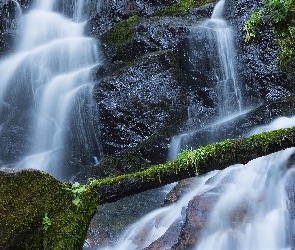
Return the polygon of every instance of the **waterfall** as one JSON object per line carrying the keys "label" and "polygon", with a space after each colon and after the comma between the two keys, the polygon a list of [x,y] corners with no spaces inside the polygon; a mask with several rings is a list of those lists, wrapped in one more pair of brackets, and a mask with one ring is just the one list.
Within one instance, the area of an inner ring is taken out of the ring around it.
{"label": "waterfall", "polygon": [[[271,250],[286,249],[290,249],[294,247],[292,239],[294,232],[294,199],[293,195],[294,179],[294,165],[291,164],[291,169],[287,163],[291,155],[295,152],[294,147],[268,156],[259,158],[239,168],[231,168],[229,175],[232,180],[228,183],[219,197],[217,202],[212,210],[205,227],[203,228],[201,237],[195,249],[196,250],[206,249],[223,250],[223,249],[232,250],[238,249],[245,250],[251,249],[262,250],[267,249]],[[283,127],[291,127],[295,125],[295,117],[290,118],[282,117],[265,126],[259,127],[256,131],[265,131],[277,129]],[[237,221],[232,218],[239,214]]]}
{"label": "waterfall", "polygon": [[[19,149],[17,159],[1,159],[8,167],[25,168],[34,168],[49,172],[59,179],[67,179],[77,171],[82,164],[77,152],[87,152],[94,162],[101,157],[99,137],[97,134],[98,128],[95,120],[98,115],[95,105],[92,99],[92,86],[91,71],[101,64],[100,53],[97,40],[83,35],[85,23],[83,17],[86,2],[77,0],[74,4],[75,9],[74,18],[69,19],[54,10],[57,2],[53,0],[36,0],[31,11],[22,17],[22,26],[16,51],[9,57],[0,62],[1,79],[0,84],[0,136],[14,142],[14,129],[22,130],[22,137],[31,138],[18,142],[24,144],[22,149],[12,144],[11,150]],[[0,143],[5,143],[9,147],[9,142],[0,139]],[[69,157],[68,163],[65,162],[65,157]]]}
{"label": "waterfall", "polygon": [[242,101],[241,94],[239,88],[234,65],[235,59],[235,52],[233,40],[232,29],[222,17],[222,13],[225,2],[225,0],[220,0],[216,5],[212,14],[211,19],[207,20],[203,25],[208,31],[208,36],[216,36],[217,48],[218,56],[220,67],[220,71],[215,72],[216,80],[217,81],[218,101],[219,113],[220,117],[231,115],[232,113],[236,113],[241,112],[242,108]]}
{"label": "waterfall", "polygon": [[[195,197],[208,197],[219,194],[216,201],[209,214],[208,218],[200,233],[200,238],[193,250],[234,250],[238,249],[245,250],[253,249],[258,250],[267,250],[290,249],[295,246],[292,243],[292,238],[295,232],[294,215],[294,187],[295,169],[287,165],[288,160],[295,151],[295,147],[253,160],[245,165],[237,164],[220,171],[214,171],[194,179],[196,187],[176,203],[154,210],[132,225],[128,227],[119,239],[117,245],[110,248],[97,248],[101,249],[118,249],[123,250],[142,249],[149,246],[155,240],[163,236],[168,228],[172,227],[174,223],[181,223],[182,218],[181,211],[188,206],[189,201]],[[295,116],[291,118],[282,117],[269,124],[255,129],[265,131],[277,129],[283,127],[291,127],[295,125]],[[165,247],[156,249],[169,249],[173,246],[168,242]],[[200,220],[204,211],[200,211],[195,220]]]}
{"label": "waterfall", "polygon": [[[292,148],[250,161],[247,165],[237,164],[221,171],[215,171],[194,179],[196,187],[175,203],[150,212],[135,223],[129,226],[121,236],[116,244],[108,248],[101,247],[96,249],[118,249],[122,250],[143,249],[169,249],[178,242],[173,242],[166,233],[170,228],[174,237],[176,225],[182,225],[185,218],[182,211],[190,205],[195,206],[197,211],[194,215],[188,213],[186,218],[194,216],[193,221],[188,227],[193,227],[192,223],[198,224],[199,237],[195,244],[187,248],[183,245],[172,249],[219,250],[234,250],[241,249],[250,250],[293,249],[294,235],[294,185],[291,181],[295,179],[295,172],[288,162],[291,156],[295,153],[295,149]],[[215,7],[211,19],[205,21],[198,25],[197,29],[201,28],[210,38],[218,56],[212,57],[213,63],[213,73],[216,80],[216,91],[219,95],[217,101],[219,116],[217,123],[223,122],[221,118],[227,120],[242,112],[242,100],[234,68],[234,59],[231,29],[222,18],[222,13],[224,1],[220,0]],[[190,136],[197,131],[191,131],[172,137],[170,152],[170,159],[175,158],[183,143],[189,143]],[[289,118],[283,117],[270,124],[257,128],[251,132],[253,133],[287,127],[295,126],[295,117]],[[190,203],[194,197],[207,198],[213,197],[212,206],[200,203]],[[193,241],[194,235],[188,235],[188,241]],[[206,220],[202,219],[203,213],[208,213]],[[157,238],[159,243],[149,247]],[[207,210],[201,208],[197,210],[198,206],[207,207]],[[187,236],[181,235],[182,239]]]}
{"label": "waterfall", "polygon": [[[214,91],[216,95],[217,118],[214,124],[221,123],[221,120],[229,120],[243,113],[242,106],[242,98],[237,79],[235,67],[235,49],[233,39],[233,33],[231,28],[228,24],[222,17],[225,0],[220,0],[215,6],[211,18],[202,22],[192,29],[192,34],[198,46],[201,46],[205,53],[205,55],[197,60],[197,66],[199,71],[204,71],[203,74],[209,74],[205,71],[210,71],[211,78],[213,79]],[[198,131],[194,129],[183,134],[175,136],[171,139],[170,146],[169,159],[171,160],[176,158],[180,150],[190,145],[190,141],[196,139],[192,136]],[[194,112],[191,107],[189,107],[188,118],[188,123],[191,123],[191,117]],[[192,40],[192,46],[197,46]],[[205,60],[209,60],[206,64]]]}

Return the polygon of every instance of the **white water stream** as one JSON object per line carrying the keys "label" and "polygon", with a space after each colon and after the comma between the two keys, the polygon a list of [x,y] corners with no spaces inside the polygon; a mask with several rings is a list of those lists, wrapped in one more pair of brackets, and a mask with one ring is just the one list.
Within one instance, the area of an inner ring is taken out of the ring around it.
{"label": "white water stream", "polygon": [[[117,244],[108,248],[99,248],[97,249],[124,250],[143,249],[162,236],[173,223],[180,219],[183,208],[187,207],[190,200],[197,195],[203,197],[216,192],[222,183],[223,187],[214,206],[211,210],[204,226],[201,231],[200,238],[194,248],[196,250],[270,250],[289,249],[293,247],[292,239],[295,227],[294,220],[294,196],[292,188],[294,184],[290,183],[290,178],[295,178],[295,171],[292,167],[288,170],[287,163],[290,156],[295,152],[293,148],[251,161],[245,165],[240,164],[232,166],[222,171],[215,171],[195,179],[197,188],[187,194],[176,203],[151,212],[125,230],[119,239]],[[220,85],[219,111],[222,118],[232,114],[234,109],[238,114],[242,109],[241,96],[238,86],[233,65],[234,59],[232,37],[230,28],[222,18],[224,0],[222,0],[216,5],[211,19],[200,24],[207,29],[213,30],[214,35],[218,42],[218,51],[220,64],[224,66],[221,71],[216,72],[217,85]],[[295,117],[289,118],[284,117],[276,120],[270,124],[254,129],[252,133],[272,130],[285,127],[291,127],[295,125]],[[186,140],[190,133],[174,137],[170,158],[175,158],[180,149],[181,140]],[[170,249],[172,245],[155,249]],[[212,34],[212,30],[208,34]]]}
{"label": "white water stream", "polygon": [[[238,165],[231,167],[229,173],[233,180],[227,184],[225,190],[220,196],[202,232],[202,237],[194,250],[206,249],[211,250],[233,250],[237,249],[246,250],[267,250],[290,249],[293,247],[292,242],[292,236],[294,233],[294,193],[293,187],[294,183],[288,182],[289,178],[294,178],[295,170],[292,165],[289,170],[286,165],[290,155],[294,153],[295,149],[291,148],[274,154],[251,161],[246,166]],[[263,126],[257,129],[265,131],[295,126],[295,117],[290,118],[284,117],[276,120],[267,126]],[[237,220],[235,226],[232,218],[237,211],[240,211],[240,216]],[[288,124],[284,123],[288,120]]]}
{"label": "white water stream", "polygon": [[22,17],[22,31],[19,37],[19,43],[15,52],[8,58],[0,62],[0,112],[9,111],[7,117],[0,122],[1,127],[8,127],[17,114],[24,113],[29,109],[35,118],[31,123],[31,135],[33,139],[27,156],[17,163],[15,167],[20,168],[33,168],[47,171],[59,179],[68,178],[68,172],[62,168],[63,162],[62,158],[64,154],[63,150],[71,140],[85,146],[85,150],[92,152],[99,142],[94,140],[92,116],[95,111],[92,101],[92,92],[91,69],[99,65],[101,61],[97,40],[84,36],[84,23],[82,19],[88,1],[77,0],[74,7],[75,11],[73,19],[69,19],[54,11],[57,0],[36,0],[31,11]]}
{"label": "white water stream", "polygon": [[[151,212],[129,227],[120,238],[118,244],[106,249],[113,250],[127,250],[142,249],[148,246],[154,241],[163,235],[166,231],[177,219],[181,218],[181,212],[183,208],[187,207],[188,203],[195,195],[205,196],[213,192],[222,183],[222,191],[210,213],[209,217],[201,232],[201,237],[194,249],[199,250],[280,250],[293,248],[292,238],[295,231],[294,216],[294,183],[290,182],[290,178],[295,179],[295,168],[288,169],[286,164],[290,156],[295,152],[295,147],[274,154],[256,159],[245,165],[238,164],[221,171],[215,171],[200,177],[196,178],[196,188],[181,199],[176,203]],[[269,125],[262,126],[256,129],[265,131],[295,126],[295,117],[289,118],[283,117],[277,119]]]}
{"label": "white water stream", "polygon": [[211,18],[207,20],[201,24],[199,26],[205,29],[205,31],[212,42],[217,43],[217,59],[219,62],[220,67],[212,70],[216,70],[215,75],[217,84],[218,98],[219,115],[223,118],[232,114],[233,113],[241,112],[242,108],[242,99],[237,79],[234,65],[235,61],[235,47],[233,41],[233,36],[231,27],[227,23],[222,17],[222,13],[224,8],[225,0],[220,0],[214,8]]}

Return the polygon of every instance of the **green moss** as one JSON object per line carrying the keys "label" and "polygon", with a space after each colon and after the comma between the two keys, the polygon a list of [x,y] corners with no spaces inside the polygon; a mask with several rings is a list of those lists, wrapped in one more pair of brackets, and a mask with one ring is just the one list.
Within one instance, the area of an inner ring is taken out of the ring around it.
{"label": "green moss", "polygon": [[[9,249],[39,249],[81,249],[85,238],[91,214],[95,211],[98,203],[98,195],[94,190],[88,187],[80,196],[81,204],[79,207],[72,203],[73,194],[64,188],[72,186],[68,183],[62,183],[58,181],[50,175],[42,172],[29,170],[24,170],[16,173],[10,173],[0,172],[0,250],[5,246]],[[44,221],[47,221],[45,228]]]}
{"label": "green moss", "polygon": [[214,0],[182,0],[170,6],[169,6],[162,10],[160,10],[152,14],[151,16],[169,16],[177,14],[186,14],[190,8],[197,8],[206,4],[211,3],[216,1]]}
{"label": "green moss", "polygon": [[265,17],[268,17],[273,28],[275,36],[275,41],[280,45],[280,51],[278,59],[280,66],[284,68],[288,66],[294,58],[295,52],[295,47],[294,43],[295,35],[295,21],[294,17],[295,7],[295,0],[263,0],[265,5],[261,8],[255,9],[251,12],[249,20],[245,21],[244,29],[246,32],[246,41],[250,41],[251,37],[255,37],[257,31],[260,27],[262,23],[262,19]]}
{"label": "green moss", "polygon": [[[123,175],[111,178],[106,178],[98,180],[90,179],[88,184],[84,186],[78,184],[62,183],[58,181],[50,175],[39,171],[25,170],[14,173],[0,172],[0,249],[39,249],[69,249],[73,250],[82,248],[90,218],[98,203],[98,196],[93,188],[105,185],[118,185],[127,180],[138,180],[158,179],[160,183],[163,177],[179,175],[179,173],[188,172],[181,177],[195,176],[216,169],[220,169],[236,163],[247,163],[248,161],[263,155],[275,152],[284,148],[294,146],[294,140],[295,127],[288,129],[282,129],[263,133],[240,139],[228,139],[218,143],[212,144],[193,150],[185,150],[181,152],[176,160],[162,164],[154,165],[145,170],[130,174]],[[81,201],[77,204],[73,203],[77,196]],[[137,189],[138,182],[133,182]]]}
{"label": "green moss", "polygon": [[176,160],[166,162],[168,163],[155,165],[145,170],[130,174],[123,175],[112,178],[108,178],[97,180],[91,179],[89,185],[95,187],[105,185],[117,185],[128,179],[140,178],[144,179],[149,178],[153,179],[158,178],[160,181],[162,177],[172,176],[184,171],[188,171],[188,177],[192,172],[192,176],[196,176],[202,173],[209,172],[205,170],[208,165],[212,169],[219,169],[219,166],[227,166],[238,163],[244,164],[253,159],[263,155],[268,152],[272,153],[277,151],[276,146],[280,145],[288,141],[293,143],[293,135],[295,127],[288,129],[283,129],[257,134],[247,138],[235,139],[228,139],[218,143],[212,144],[193,150],[185,150],[181,152]]}
{"label": "green moss", "polygon": [[47,247],[45,249],[80,249],[85,239],[86,234],[90,218],[92,214],[96,209],[98,202],[98,195],[94,190],[87,188],[84,192],[79,194],[80,201],[78,205],[73,203],[73,202],[76,197],[73,193],[64,188],[68,184],[64,184],[57,189],[54,195],[49,196],[46,200],[46,207],[45,209],[51,222],[51,226],[44,233],[44,242]]}
{"label": "green moss", "polygon": [[101,40],[102,42],[114,45],[121,45],[129,43],[134,37],[133,27],[135,26],[139,18],[136,14],[127,20],[119,23],[117,24],[101,36]]}
{"label": "green moss", "polygon": [[192,6],[193,8],[197,8],[210,3],[216,2],[216,0],[194,0]]}

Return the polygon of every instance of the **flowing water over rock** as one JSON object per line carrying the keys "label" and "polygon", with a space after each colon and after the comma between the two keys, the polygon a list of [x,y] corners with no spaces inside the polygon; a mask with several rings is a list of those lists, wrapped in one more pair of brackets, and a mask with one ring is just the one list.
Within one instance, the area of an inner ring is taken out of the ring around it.
{"label": "flowing water over rock", "polygon": [[[214,96],[210,97],[216,106],[218,111],[215,121],[217,123],[221,123],[221,120],[228,120],[241,114],[243,109],[241,92],[240,91],[235,69],[235,49],[233,39],[233,31],[226,21],[222,18],[222,14],[225,2],[224,0],[220,0],[214,8],[211,18],[199,24],[191,30],[192,37],[190,46],[194,48],[201,48],[199,49],[191,49],[193,63],[198,72],[198,77],[206,76],[207,80],[205,81],[210,81],[210,84],[202,90],[206,92],[209,88],[213,88],[209,85],[214,85]],[[170,148],[169,159],[175,159],[178,152],[188,146],[192,146],[190,142],[195,139],[193,135],[196,131],[195,129],[173,137],[170,144]],[[198,108],[188,107],[188,119],[187,124],[194,124],[194,120],[198,115]],[[197,85],[199,79],[195,79]]]}
{"label": "flowing water over rock", "polygon": [[[207,219],[206,225],[202,230],[199,242],[195,249],[226,249],[230,250],[239,249],[255,249],[259,250],[270,249],[289,249],[294,247],[292,239],[294,232],[294,162],[292,162],[292,156],[294,153],[294,147],[250,162],[246,166],[238,165],[231,167],[227,176],[232,180],[227,183]],[[278,119],[269,125],[258,128],[254,131],[265,131],[277,129],[283,127],[292,127],[295,123],[295,117],[289,118],[284,117]]]}
{"label": "flowing water over rock", "polygon": [[[195,179],[195,188],[174,204],[160,208],[148,214],[127,229],[120,239],[118,244],[108,249],[130,250],[135,249],[194,249],[219,250],[253,249],[257,250],[276,249],[289,249],[293,247],[294,223],[294,180],[295,176],[294,163],[295,148],[291,148],[271,155],[254,160],[245,165],[239,164],[230,167],[222,171],[215,171]],[[282,117],[269,124],[256,129],[265,131],[277,129],[283,127],[291,127],[295,125],[295,117],[290,118]],[[170,231],[177,223],[180,228],[176,236]],[[156,243],[150,244],[157,239]]]}
{"label": "flowing water over rock", "polygon": [[[174,204],[160,208],[146,215],[140,220],[127,228],[120,238],[117,244],[109,248],[97,248],[100,249],[143,249],[147,250],[156,249],[205,249],[211,250],[220,249],[224,250],[249,249],[261,250],[272,249],[289,249],[293,247],[294,221],[294,174],[293,163],[289,160],[295,152],[293,148],[254,160],[245,165],[235,165],[222,171],[216,171],[195,179],[195,188]],[[211,19],[199,24],[198,28],[203,29],[200,33],[207,33],[209,47],[213,47],[220,56],[208,55],[210,63],[203,66],[209,70],[215,69],[212,73],[219,91],[216,99],[219,110],[217,125],[231,118],[242,113],[242,99],[234,69],[234,60],[232,36],[230,29],[221,16],[224,1],[220,1],[216,6]],[[172,143],[170,158],[175,158],[180,149],[190,144],[190,136],[197,131],[190,131],[186,134],[177,135]],[[291,118],[281,118],[273,123],[259,128],[252,132],[272,130],[283,127],[290,127],[295,125],[295,117]],[[195,111],[189,108],[189,120]],[[220,41],[217,44],[211,41]],[[221,64],[225,67],[217,67]]]}
{"label": "flowing water over rock", "polygon": [[222,0],[217,3],[210,19],[200,24],[193,31],[198,40],[198,34],[201,34],[208,39],[208,45],[211,47],[214,54],[209,54],[207,55],[210,62],[208,66],[212,69],[214,77],[216,81],[217,104],[219,111],[219,117],[223,118],[232,114],[235,113],[241,112],[242,108],[242,99],[235,70],[235,46],[234,48],[232,29],[222,17],[223,8],[226,0]]}
{"label": "flowing water over rock", "polygon": [[[80,152],[87,152],[88,162],[95,162],[93,156],[100,158],[99,128],[94,118],[98,116],[95,105],[92,101],[92,89],[91,70],[99,65],[101,60],[97,40],[84,36],[83,14],[85,10],[85,1],[78,1],[74,3],[75,8],[74,19],[69,19],[54,11],[57,2],[53,0],[35,1],[33,9],[27,14],[22,17],[22,31],[20,35],[20,41],[15,52],[9,57],[0,63],[1,80],[0,89],[0,144],[7,149],[0,157],[4,164],[10,167],[40,169],[48,172],[60,179],[67,179],[77,171],[77,166],[84,164]],[[68,167],[61,168],[63,165]]]}

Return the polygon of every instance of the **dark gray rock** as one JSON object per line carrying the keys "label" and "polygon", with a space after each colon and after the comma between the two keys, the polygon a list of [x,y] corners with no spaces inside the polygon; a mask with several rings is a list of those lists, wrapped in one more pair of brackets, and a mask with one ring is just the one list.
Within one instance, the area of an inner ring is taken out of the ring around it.
{"label": "dark gray rock", "polygon": [[180,78],[178,64],[175,57],[171,52],[164,51],[160,53],[150,54],[122,68],[109,77],[103,79],[97,83],[94,90],[94,94],[100,113],[101,133],[103,144],[103,151],[106,155],[110,154],[115,155],[121,151],[135,146],[151,137],[161,134],[161,140],[154,141],[155,145],[148,146],[154,149],[149,150],[142,148],[139,154],[154,162],[164,161],[167,156],[169,137],[176,132],[177,128],[185,118],[185,90]]}
{"label": "dark gray rock", "polygon": [[262,19],[262,23],[257,29],[256,36],[248,42],[245,41],[245,36],[244,25],[245,21],[249,19],[250,14],[253,9],[263,6],[263,1],[253,0],[242,0],[238,1],[227,1],[225,6],[224,15],[235,28],[236,36],[236,46],[238,55],[237,62],[237,70],[239,73],[239,79],[241,79],[243,88],[243,93],[245,93],[245,105],[250,106],[268,101],[273,101],[283,97],[292,95],[293,90],[291,83],[294,79],[288,70],[284,70],[280,68],[277,62],[278,56],[278,46],[274,40],[274,35],[268,19],[267,17]]}
{"label": "dark gray rock", "polygon": [[21,10],[18,5],[15,1],[10,1],[6,0],[6,1],[0,3],[0,54],[0,58],[9,53],[14,47],[14,40],[17,33],[19,27],[19,23],[21,15]]}
{"label": "dark gray rock", "polygon": [[88,34],[95,35],[100,35],[102,34],[118,23],[125,20],[134,15],[142,16],[146,16],[151,14],[158,10],[162,9],[174,3],[179,2],[176,0],[139,0],[135,1],[121,0],[112,1],[102,0],[100,6],[100,11],[93,16],[89,21],[86,29]]}

